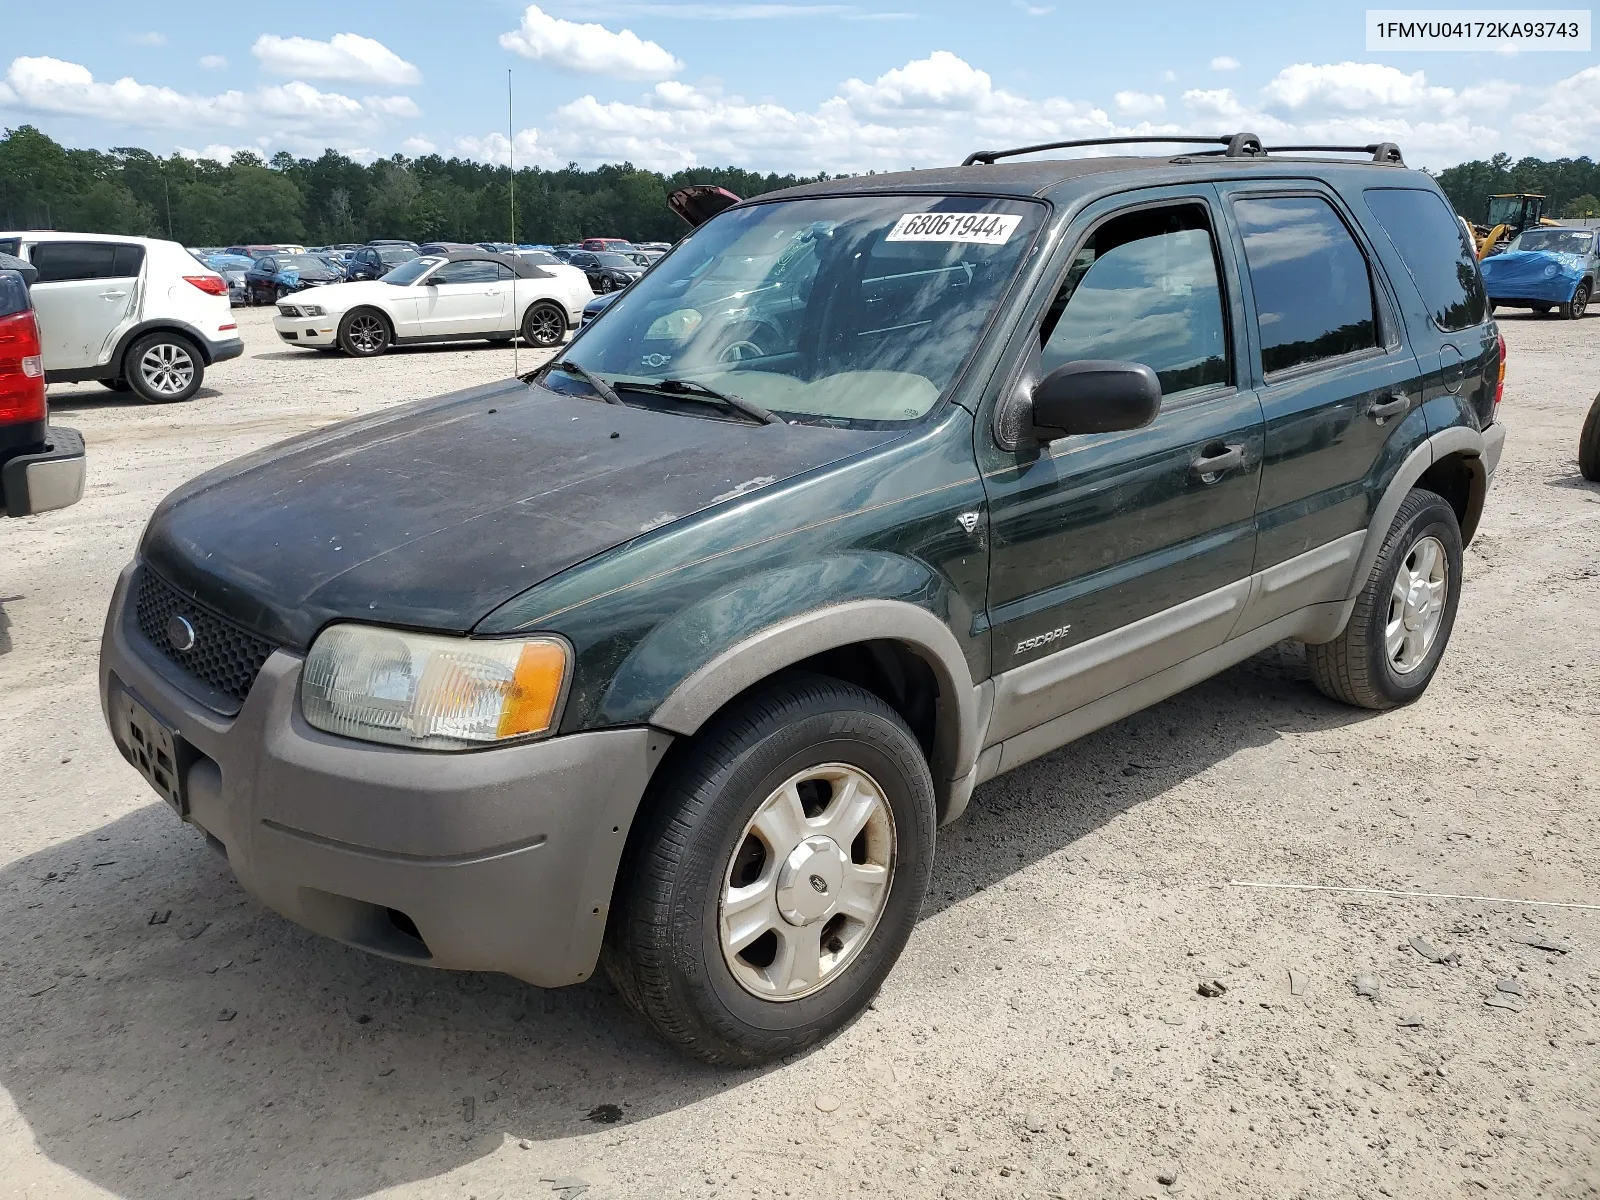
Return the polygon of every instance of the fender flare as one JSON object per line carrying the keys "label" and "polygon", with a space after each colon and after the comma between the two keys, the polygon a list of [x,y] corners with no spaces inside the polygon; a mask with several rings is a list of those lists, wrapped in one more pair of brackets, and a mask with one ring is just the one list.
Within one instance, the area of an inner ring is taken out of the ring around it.
{"label": "fender flare", "polygon": [[1365,586],[1394,518],[1406,496],[1428,469],[1449,456],[1459,454],[1479,461],[1478,472],[1484,483],[1474,489],[1474,497],[1462,526],[1465,545],[1476,526],[1486,490],[1486,478],[1481,462],[1484,449],[1484,438],[1481,432],[1465,426],[1454,426],[1435,433],[1413,449],[1401,464],[1374,508],[1334,636],[1343,630],[1360,592]]}
{"label": "fender flare", "polygon": [[139,322],[121,335],[106,365],[113,370],[119,371],[126,352],[135,340],[150,333],[166,331],[179,334],[194,345],[205,366],[213,366],[213,355],[211,346],[205,336],[193,326],[173,318],[154,318]]}
{"label": "fender flare", "polygon": [[942,799],[951,781],[969,775],[976,758],[979,736],[979,694],[957,639],[946,624],[932,612],[904,601],[864,599],[813,609],[768,626],[715,657],[679,683],[652,714],[649,724],[680,735],[692,735],[717,711],[743,691],[783,669],[828,650],[865,641],[893,641],[901,643],[925,661],[934,672],[940,691],[932,769]]}

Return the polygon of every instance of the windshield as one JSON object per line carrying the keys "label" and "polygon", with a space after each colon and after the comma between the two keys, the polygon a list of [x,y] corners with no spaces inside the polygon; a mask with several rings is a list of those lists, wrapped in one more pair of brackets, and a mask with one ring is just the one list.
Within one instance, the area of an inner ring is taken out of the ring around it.
{"label": "windshield", "polygon": [[611,252],[594,253],[595,258],[601,266],[629,270],[637,269],[638,264],[623,254]]}
{"label": "windshield", "polygon": [[535,250],[515,251],[517,257],[536,265],[565,265],[562,261],[549,252]]}
{"label": "windshield", "polygon": [[277,257],[279,271],[291,270],[306,274],[324,274],[337,273],[337,269],[320,257],[308,254],[292,254]]}
{"label": "windshield", "polygon": [[[728,210],[697,230],[649,274],[631,286],[572,346],[565,359],[612,381],[630,404],[637,399],[625,386],[676,378],[742,397],[784,416],[877,426],[918,420],[934,407],[977,342],[1043,218],[1044,206],[1027,200],[918,195],[841,197],[781,201]],[[550,389],[586,395],[586,384],[564,373],[552,373],[542,382]]]}
{"label": "windshield", "polygon": [[378,250],[380,261],[385,265],[396,265],[410,261],[418,256],[418,251],[404,247],[391,247]]}
{"label": "windshield", "polygon": [[415,282],[419,277],[438,264],[445,261],[443,257],[431,256],[413,257],[391,270],[382,277],[383,282],[401,286],[409,285]]}
{"label": "windshield", "polygon": [[1593,246],[1594,232],[1585,230],[1544,228],[1524,232],[1511,243],[1509,249],[1515,251],[1541,251],[1558,253],[1587,254]]}

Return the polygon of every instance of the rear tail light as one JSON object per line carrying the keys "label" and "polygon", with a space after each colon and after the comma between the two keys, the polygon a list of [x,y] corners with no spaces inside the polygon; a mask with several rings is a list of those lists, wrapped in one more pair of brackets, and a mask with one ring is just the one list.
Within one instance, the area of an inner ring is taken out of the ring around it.
{"label": "rear tail light", "polygon": [[1503,396],[1506,371],[1506,361],[1507,347],[1503,334],[1498,334],[1499,355],[1498,374],[1494,393],[1492,419],[1496,418]]}
{"label": "rear tail light", "polygon": [[0,426],[30,423],[44,420],[47,414],[46,392],[38,326],[33,312],[29,310],[0,318]]}
{"label": "rear tail light", "polygon": [[198,276],[184,276],[185,280],[203,292],[216,296],[224,296],[228,294],[228,288],[225,280],[219,275],[202,275]]}

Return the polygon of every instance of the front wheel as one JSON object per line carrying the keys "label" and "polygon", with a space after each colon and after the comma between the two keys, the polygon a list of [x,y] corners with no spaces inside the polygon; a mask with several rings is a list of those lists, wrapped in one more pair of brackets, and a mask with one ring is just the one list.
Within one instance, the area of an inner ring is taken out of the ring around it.
{"label": "front wheel", "polygon": [[1586,280],[1579,282],[1571,299],[1560,307],[1561,315],[1567,319],[1573,320],[1580,319],[1585,313],[1591,292],[1590,285]]}
{"label": "front wheel", "polygon": [[356,357],[377,357],[388,349],[392,339],[392,332],[388,321],[382,314],[371,309],[357,309],[346,315],[339,325],[338,336],[339,347],[347,354]]}
{"label": "front wheel", "polygon": [[557,304],[547,301],[541,301],[531,305],[524,317],[522,335],[527,344],[540,348],[552,348],[560,345],[565,337],[568,327],[567,316]]}
{"label": "front wheel", "polygon": [[1578,460],[1581,474],[1587,480],[1600,483],[1600,395],[1597,395],[1588,413],[1581,432],[1579,442]]}
{"label": "front wheel", "polygon": [[720,1065],[757,1065],[797,1052],[841,1028],[871,999],[900,955],[918,918],[931,875],[935,833],[934,795],[929,767],[915,738],[896,712],[863,688],[808,674],[775,685],[712,722],[667,777],[633,835],[603,954],[606,970],[624,997],[665,1039],[692,1056]]}
{"label": "front wheel", "polygon": [[1456,513],[1440,495],[1423,489],[1412,489],[1401,504],[1342,634],[1329,643],[1307,646],[1307,660],[1313,683],[1328,697],[1371,710],[1392,708],[1416,700],[1427,689],[1450,637],[1461,589],[1462,545]]}
{"label": "front wheel", "polygon": [[191,399],[201,386],[204,369],[200,356],[193,344],[180,335],[158,332],[138,339],[129,349],[124,360],[123,375],[132,391],[145,401],[151,403],[181,402]]}

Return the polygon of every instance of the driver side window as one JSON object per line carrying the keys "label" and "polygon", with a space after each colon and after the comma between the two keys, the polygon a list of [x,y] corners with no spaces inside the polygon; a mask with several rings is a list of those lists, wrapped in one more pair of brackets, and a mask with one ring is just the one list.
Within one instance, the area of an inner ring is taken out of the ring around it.
{"label": "driver side window", "polygon": [[1115,217],[1099,226],[1078,253],[1041,329],[1043,373],[1075,360],[1108,359],[1142,363],[1155,370],[1166,396],[1231,382],[1227,332],[1214,242],[1205,208],[1195,203],[1138,211]]}

